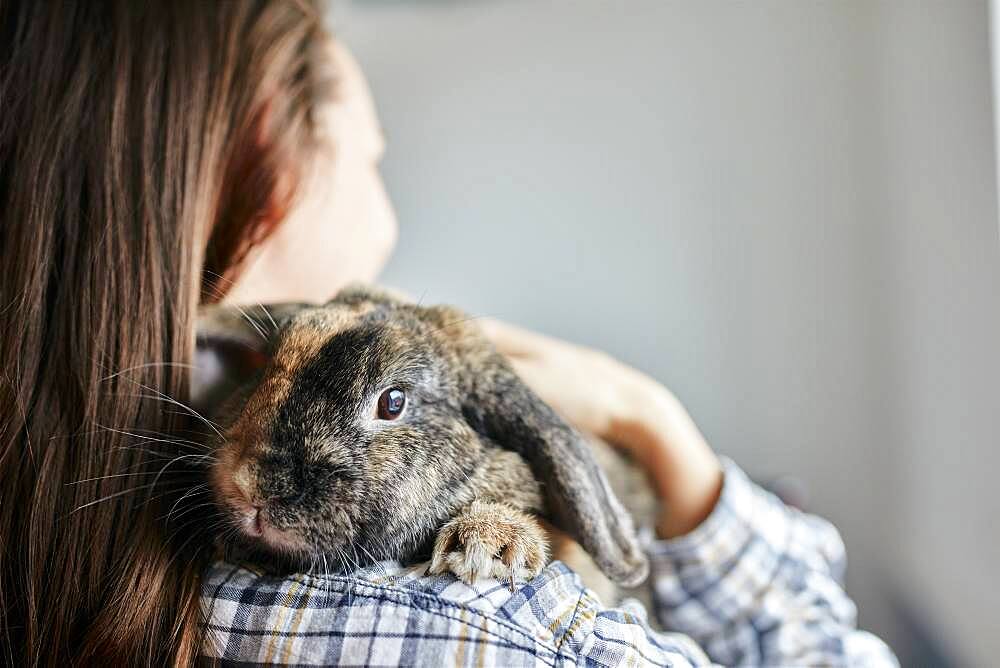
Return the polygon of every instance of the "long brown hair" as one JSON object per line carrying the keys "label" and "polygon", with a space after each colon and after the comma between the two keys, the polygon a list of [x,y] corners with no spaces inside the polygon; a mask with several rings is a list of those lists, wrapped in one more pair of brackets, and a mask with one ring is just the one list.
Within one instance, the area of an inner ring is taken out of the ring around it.
{"label": "long brown hair", "polygon": [[16,664],[184,664],[193,661],[201,648],[200,575],[210,557],[211,539],[198,533],[198,523],[175,520],[197,481],[183,464],[200,461],[192,432],[211,428],[186,409],[195,312],[203,292],[216,297],[232,279],[249,247],[287,214],[302,165],[314,147],[313,111],[328,89],[321,11],[313,2],[276,0],[136,2],[128,0],[52,4],[31,0],[0,0],[0,517],[0,659]]}

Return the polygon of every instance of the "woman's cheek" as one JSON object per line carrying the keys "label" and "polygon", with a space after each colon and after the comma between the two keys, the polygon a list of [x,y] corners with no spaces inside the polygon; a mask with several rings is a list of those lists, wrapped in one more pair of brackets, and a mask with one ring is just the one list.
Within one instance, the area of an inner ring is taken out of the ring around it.
{"label": "woman's cheek", "polygon": [[337,171],[331,180],[325,206],[314,212],[313,231],[305,242],[314,246],[322,238],[322,253],[316,259],[316,273],[325,277],[328,286],[341,287],[352,282],[373,282],[385,265],[395,245],[398,233],[395,214],[377,169],[366,156],[353,155],[345,151],[344,159],[337,164]]}

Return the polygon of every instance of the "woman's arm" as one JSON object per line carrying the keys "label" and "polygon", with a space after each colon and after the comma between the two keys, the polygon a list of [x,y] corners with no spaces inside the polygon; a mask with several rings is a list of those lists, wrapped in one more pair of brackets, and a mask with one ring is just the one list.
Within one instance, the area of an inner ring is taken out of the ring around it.
{"label": "woman's arm", "polygon": [[[733,462],[719,461],[679,401],[663,385],[606,355],[490,320],[484,327],[501,352],[506,353],[521,376],[566,419],[625,449],[644,467],[663,504],[663,513],[646,543],[651,557],[654,600],[663,627],[694,637],[713,661],[724,664],[841,665],[894,665],[894,656],[881,640],[856,628],[856,610],[841,586],[845,559],[843,544],[835,528],[824,520],[795,511],[751,482]],[[594,612],[597,619],[612,612]]]}

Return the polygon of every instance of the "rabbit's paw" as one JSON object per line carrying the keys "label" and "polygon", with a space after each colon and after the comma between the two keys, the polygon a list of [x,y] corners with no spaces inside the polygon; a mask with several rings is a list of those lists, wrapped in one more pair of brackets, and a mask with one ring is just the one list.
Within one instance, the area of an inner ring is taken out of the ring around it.
{"label": "rabbit's paw", "polygon": [[547,547],[545,535],[536,520],[531,516],[505,504],[475,501],[460,514],[443,526],[436,539],[430,569],[431,573],[451,572],[464,582],[471,583],[477,579],[493,577],[509,582],[513,590],[515,580],[533,579],[541,570],[547,561]]}

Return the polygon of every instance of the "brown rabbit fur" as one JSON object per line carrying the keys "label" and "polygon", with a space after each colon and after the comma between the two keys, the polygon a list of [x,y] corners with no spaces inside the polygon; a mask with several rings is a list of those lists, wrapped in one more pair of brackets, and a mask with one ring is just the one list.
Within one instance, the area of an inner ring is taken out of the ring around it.
{"label": "brown rabbit fur", "polygon": [[[546,518],[582,545],[605,574],[619,584],[634,585],[643,580],[649,567],[636,539],[631,519],[616,499],[584,440],[526,387],[468,317],[450,306],[418,306],[381,290],[353,286],[323,306],[291,304],[243,309],[219,306],[206,309],[200,325],[200,344],[249,347],[262,356],[259,370],[213,414],[224,423],[224,441],[217,447],[211,480],[217,503],[235,530],[235,542],[259,557],[288,568],[304,568],[328,557],[349,565],[385,559],[409,560],[430,557],[432,572],[451,571],[468,583],[482,576],[525,579],[536,575],[546,562],[546,540],[537,518]],[[387,420],[380,407],[390,387],[406,395],[402,413]]]}

